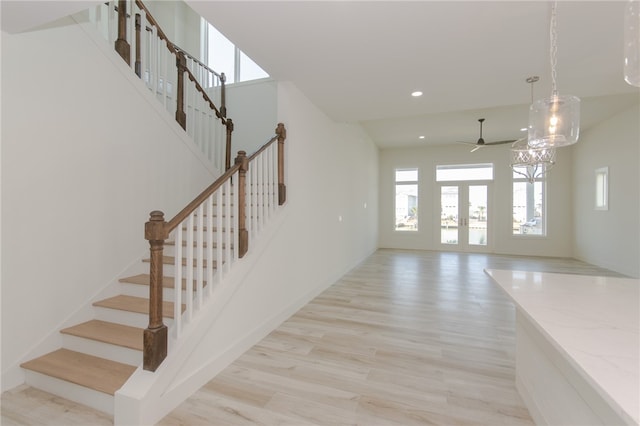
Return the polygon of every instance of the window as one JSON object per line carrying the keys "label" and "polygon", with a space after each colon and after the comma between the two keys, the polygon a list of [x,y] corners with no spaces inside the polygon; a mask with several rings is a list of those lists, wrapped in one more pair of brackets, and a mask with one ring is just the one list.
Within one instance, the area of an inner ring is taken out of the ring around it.
{"label": "window", "polygon": [[453,165],[438,165],[436,169],[436,181],[441,182],[452,181],[493,180],[493,164],[489,163],[485,164],[475,164]]}
{"label": "window", "polygon": [[418,169],[395,169],[395,231],[418,231]]}
{"label": "window", "polygon": [[532,183],[518,173],[515,168],[513,174],[513,210],[512,231],[513,235],[534,235],[541,236],[546,235],[545,206],[545,192],[546,182],[544,176],[534,179]]}
{"label": "window", "polygon": [[596,179],[596,189],[595,210],[608,210],[608,167],[603,167],[595,170]]}
{"label": "window", "polygon": [[219,73],[225,73],[227,83],[246,81],[268,77],[269,75],[245,54],[241,51],[223,35],[209,23],[202,19],[201,23],[201,51],[202,61],[215,71]]}

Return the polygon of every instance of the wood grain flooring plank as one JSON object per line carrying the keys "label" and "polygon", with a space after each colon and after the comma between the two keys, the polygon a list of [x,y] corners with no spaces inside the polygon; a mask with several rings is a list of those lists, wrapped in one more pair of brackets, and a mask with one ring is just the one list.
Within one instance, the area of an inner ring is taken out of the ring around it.
{"label": "wood grain flooring plank", "polygon": [[[374,426],[395,425],[497,425],[530,426],[534,423],[515,388],[515,312],[513,305],[483,272],[484,268],[505,269],[615,276],[621,275],[571,259],[535,258],[517,256],[380,249],[284,322],[161,421],[159,425],[289,425],[293,426],[346,425]],[[6,392],[2,397],[2,422],[8,424],[57,424],[47,421],[47,409],[56,417],[62,413],[44,398],[41,405],[19,393],[12,396]],[[93,424],[85,417],[72,415],[64,420],[67,425]],[[42,412],[28,407],[44,407]]]}

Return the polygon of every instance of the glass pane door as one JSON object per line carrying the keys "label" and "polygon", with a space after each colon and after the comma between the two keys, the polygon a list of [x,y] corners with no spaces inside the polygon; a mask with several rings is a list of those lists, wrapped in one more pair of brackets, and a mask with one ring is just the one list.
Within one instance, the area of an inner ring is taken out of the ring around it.
{"label": "glass pane door", "polygon": [[440,239],[440,247],[444,249],[462,251],[486,251],[489,240],[489,223],[488,184],[474,184],[463,182],[461,183],[440,185],[440,215],[439,219]]}
{"label": "glass pane door", "polygon": [[487,185],[469,185],[468,188],[468,244],[478,246],[487,246],[487,225],[488,221],[487,194]]}
{"label": "glass pane door", "polygon": [[459,216],[459,186],[441,186],[441,217],[440,236],[441,244],[446,244],[457,245],[459,240],[459,226],[458,222]]}

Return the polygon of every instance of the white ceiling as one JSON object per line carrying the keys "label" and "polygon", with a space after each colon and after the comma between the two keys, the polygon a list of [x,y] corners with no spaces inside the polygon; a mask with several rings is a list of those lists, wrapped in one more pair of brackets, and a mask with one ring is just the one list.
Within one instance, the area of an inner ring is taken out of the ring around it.
{"label": "white ceiling", "polygon": [[[486,118],[483,135],[487,141],[519,138],[524,135],[519,129],[527,125],[531,88],[525,81],[528,76],[539,75],[541,81],[534,86],[535,99],[550,95],[549,34],[550,2],[537,1],[217,1],[187,0],[188,4],[208,20],[276,79],[291,81],[328,115],[339,122],[359,122],[380,147],[454,143],[459,140],[476,141],[478,134],[477,118]],[[557,9],[558,47],[557,73],[559,94],[570,94],[582,98],[582,130],[639,100],[639,91],[623,81],[623,27],[624,1],[560,1]],[[409,94],[417,89],[425,95],[414,99]]]}
{"label": "white ceiling", "polygon": [[[360,123],[378,145],[382,148],[428,144],[447,144],[462,140],[474,142],[478,135],[478,118],[486,118],[483,135],[487,141],[519,138],[525,135],[518,130],[527,125],[530,87],[525,81],[528,76],[539,75],[541,80],[534,87],[535,99],[550,95],[549,36],[550,2],[539,1],[240,1],[187,0],[188,4],[213,24],[276,79],[291,81],[330,117],[339,122]],[[582,130],[640,100],[640,92],[623,81],[623,14],[626,1],[560,1],[558,5],[558,86],[560,94],[571,94],[582,98]],[[93,0],[59,1],[2,1],[2,31],[19,32],[70,14],[97,2]],[[422,90],[425,96],[412,99],[410,92]]]}

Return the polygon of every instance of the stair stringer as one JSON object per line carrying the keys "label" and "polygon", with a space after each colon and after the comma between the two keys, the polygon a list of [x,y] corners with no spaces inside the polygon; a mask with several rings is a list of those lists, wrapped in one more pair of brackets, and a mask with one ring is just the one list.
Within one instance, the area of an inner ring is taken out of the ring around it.
{"label": "stair stringer", "polygon": [[260,326],[238,338],[218,353],[212,355],[205,364],[185,368],[185,364],[207,337],[207,332],[223,312],[238,290],[246,283],[247,276],[253,267],[259,263],[263,254],[268,250],[274,238],[287,219],[288,212],[286,206],[278,209],[268,225],[263,229],[258,238],[250,242],[250,249],[245,257],[236,262],[223,281],[213,291],[213,296],[206,299],[200,312],[185,329],[177,347],[173,330],[169,329],[169,349],[167,357],[155,372],[146,371],[139,367],[120,390],[115,393],[114,425],[155,424],[241,355],[299,309],[331,283],[316,289],[291,303],[284,309],[263,321]]}
{"label": "stair stringer", "polygon": [[138,273],[143,266],[142,259],[148,255],[148,251],[146,251],[119,272],[102,287],[80,304],[80,306],[59,323],[51,327],[49,333],[40,340],[34,343],[14,365],[2,376],[3,391],[10,389],[26,382],[26,372],[19,366],[25,361],[36,358],[62,347],[64,337],[61,335],[60,330],[95,318],[95,309],[93,305],[96,301],[121,294],[122,283],[118,281],[124,276],[129,276]]}

